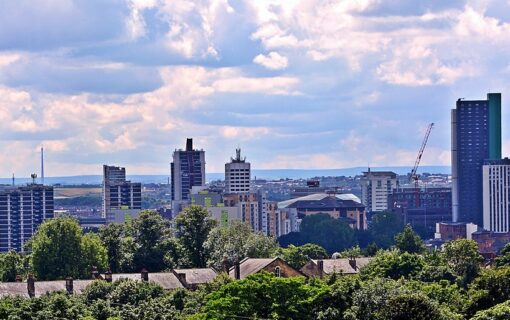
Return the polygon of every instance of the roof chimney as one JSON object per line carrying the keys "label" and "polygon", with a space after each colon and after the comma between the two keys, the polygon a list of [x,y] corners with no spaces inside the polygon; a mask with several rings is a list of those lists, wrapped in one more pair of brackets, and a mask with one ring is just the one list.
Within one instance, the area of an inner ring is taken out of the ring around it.
{"label": "roof chimney", "polygon": [[234,278],[237,280],[241,279],[240,278],[240,265],[239,261],[236,261],[235,265],[234,266]]}
{"label": "roof chimney", "polygon": [[30,298],[36,297],[35,296],[35,280],[32,274],[30,274],[28,275],[27,284],[27,291]]}
{"label": "roof chimney", "polygon": [[105,280],[110,283],[112,282],[112,273],[110,269],[105,273]]}
{"label": "roof chimney", "polygon": [[186,278],[186,274],[184,273],[177,273],[176,271],[175,275],[176,275],[178,279],[185,288],[188,288],[189,287],[189,283],[188,285]]}
{"label": "roof chimney", "polygon": [[318,260],[317,263],[318,271],[320,279],[321,278],[323,278],[324,272],[324,264],[322,259],[320,260]]}
{"label": "roof chimney", "polygon": [[146,282],[149,281],[149,276],[148,272],[144,267],[141,271],[141,280]]}
{"label": "roof chimney", "polygon": [[92,274],[91,272],[92,279],[97,280],[95,279],[100,279],[100,272],[99,274],[98,270],[96,266],[93,266],[92,269]]}
{"label": "roof chimney", "polygon": [[21,275],[17,274],[15,280],[15,282],[22,282],[23,280]]}
{"label": "roof chimney", "polygon": [[191,138],[187,138],[186,145],[186,151],[193,151],[193,139]]}
{"label": "roof chimney", "polygon": [[67,277],[66,280],[66,290],[69,295],[72,295],[74,291],[73,278],[71,277]]}

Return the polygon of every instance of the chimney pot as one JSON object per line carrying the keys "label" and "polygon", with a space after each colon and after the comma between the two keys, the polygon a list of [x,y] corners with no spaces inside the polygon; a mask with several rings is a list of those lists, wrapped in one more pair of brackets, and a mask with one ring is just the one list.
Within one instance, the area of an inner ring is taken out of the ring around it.
{"label": "chimney pot", "polygon": [[105,280],[110,283],[112,282],[112,273],[110,269],[105,273]]}
{"label": "chimney pot", "polygon": [[318,260],[317,263],[318,271],[320,279],[321,278],[323,278],[324,272],[324,263],[322,259],[320,260]]}
{"label": "chimney pot", "polygon": [[17,274],[15,280],[17,282],[22,282],[23,280],[21,275]]}
{"label": "chimney pot", "polygon": [[72,295],[74,291],[73,277],[67,277],[66,280],[66,290],[69,295]]}
{"label": "chimney pot", "polygon": [[35,297],[35,280],[32,274],[30,274],[28,275],[27,284],[27,289],[29,297],[31,298]]}
{"label": "chimney pot", "polygon": [[237,280],[241,279],[240,278],[240,265],[239,261],[236,261],[235,265],[234,266],[234,278]]}
{"label": "chimney pot", "polygon": [[148,272],[145,268],[141,270],[141,277],[142,281],[149,281],[149,276]]}

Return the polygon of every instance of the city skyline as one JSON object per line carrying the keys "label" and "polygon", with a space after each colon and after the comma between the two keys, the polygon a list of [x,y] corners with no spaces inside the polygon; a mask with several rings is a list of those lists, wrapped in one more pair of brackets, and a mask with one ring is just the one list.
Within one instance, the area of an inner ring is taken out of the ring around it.
{"label": "city skyline", "polygon": [[[387,3],[372,0],[354,1],[218,1],[150,1],[134,0],[109,3],[79,0],[42,2],[37,5],[32,1],[4,2],[0,4],[0,158],[0,177],[28,177],[30,173],[39,171],[39,149],[45,146],[45,176],[64,176],[100,173],[102,163],[110,163],[128,167],[131,174],[163,174],[168,172],[172,151],[181,148],[185,138],[194,137],[196,147],[207,151],[207,172],[221,172],[236,147],[241,147],[256,169],[304,168],[341,168],[363,166],[412,166],[428,122],[436,123],[421,165],[450,165],[450,112],[458,98],[481,99],[489,92],[502,92],[502,119],[509,117],[505,99],[510,75],[510,66],[506,60],[510,50],[510,3],[503,1],[418,1],[412,5],[403,0]],[[510,153],[510,132],[503,123],[503,157]]]}

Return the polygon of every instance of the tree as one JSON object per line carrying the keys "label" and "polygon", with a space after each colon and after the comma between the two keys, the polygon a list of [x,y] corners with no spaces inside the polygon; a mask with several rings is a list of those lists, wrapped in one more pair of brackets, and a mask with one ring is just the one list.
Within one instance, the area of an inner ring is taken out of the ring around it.
{"label": "tree", "polygon": [[403,224],[400,217],[395,213],[387,211],[383,211],[373,215],[371,223],[369,227],[369,231],[373,240],[378,246],[383,248],[387,248],[391,247],[394,243],[394,238],[396,234],[402,230]]}
{"label": "tree", "polygon": [[497,256],[495,260],[496,266],[500,267],[502,266],[506,266],[510,265],[510,243],[507,243],[502,249],[498,256]]}
{"label": "tree", "polygon": [[472,320],[506,320],[510,319],[510,301],[506,301],[506,302],[501,303],[490,308],[489,309],[480,311],[475,314],[471,319]]}
{"label": "tree", "polygon": [[226,269],[227,270],[237,262],[247,257],[254,258],[268,258],[276,251],[277,245],[274,239],[259,233],[254,233],[249,225],[240,221],[234,221],[228,226],[218,226],[212,229],[204,245],[205,248],[209,253],[208,265],[215,267],[218,270]]}
{"label": "tree", "polygon": [[327,286],[321,282],[315,281],[308,284],[303,277],[282,278],[266,273],[257,273],[245,279],[228,283],[209,295],[203,311],[204,319],[226,319],[242,317],[253,319],[284,319],[305,320],[314,318],[316,303],[320,297],[328,291]]}
{"label": "tree", "polygon": [[[291,234],[284,236],[279,239],[280,245],[287,246],[288,244],[301,245],[308,243],[316,244],[324,248],[329,254],[341,250],[354,246],[356,243],[356,238],[354,230],[348,225],[340,220],[333,218],[327,214],[314,214],[303,218],[300,228],[300,232],[295,234]],[[289,238],[293,241],[288,241]]]}
{"label": "tree", "polygon": [[442,315],[439,308],[427,297],[421,294],[415,293],[402,293],[391,297],[390,297],[380,310],[378,319],[387,320],[406,320],[410,319],[417,320],[437,320],[442,319],[446,320]]}
{"label": "tree", "polygon": [[178,239],[184,250],[188,256],[193,267],[205,267],[207,262],[208,254],[204,246],[210,231],[215,227],[216,221],[211,218],[207,210],[201,206],[192,205],[181,212],[175,219],[176,233]]}
{"label": "tree", "polygon": [[370,279],[376,277],[396,279],[405,278],[411,278],[416,276],[420,273],[424,266],[424,260],[420,255],[412,254],[406,252],[402,253],[397,250],[392,250],[388,251],[379,251],[375,258],[368,263],[360,272],[361,279]]}
{"label": "tree", "polygon": [[168,221],[164,220],[156,211],[146,210],[141,212],[139,216],[133,220],[128,230],[132,238],[135,245],[133,256],[133,263],[134,271],[139,271],[144,268],[152,272],[157,272],[165,269],[165,253],[169,251],[178,252],[174,250],[175,242],[168,240],[171,236]]}
{"label": "tree", "polygon": [[32,252],[31,256],[32,266],[37,279],[44,280],[62,279],[68,277],[79,278],[85,276],[89,272],[84,272],[82,260],[82,231],[77,221],[69,217],[62,217],[44,221],[46,222],[42,223],[32,239]]}
{"label": "tree", "polygon": [[291,245],[286,248],[280,249],[280,254],[283,260],[284,260],[295,269],[299,270],[307,263],[312,259],[327,259],[328,255],[325,249],[315,244],[309,243],[301,246],[297,246]]}
{"label": "tree", "polygon": [[376,255],[379,250],[379,248],[375,242],[370,242],[367,247],[363,250],[364,255],[368,257],[372,257]]}
{"label": "tree", "polygon": [[123,258],[124,253],[123,251],[122,240],[125,235],[125,229],[123,224],[111,223],[101,227],[99,230],[99,236],[105,247],[106,247],[108,259],[108,266],[112,273],[117,273],[121,271],[121,262]]}
{"label": "tree", "polygon": [[16,276],[19,275],[21,276],[24,271],[23,261],[23,257],[19,254],[14,251],[10,251],[7,253],[0,255],[0,276],[2,282],[11,282],[16,280]]}
{"label": "tree", "polygon": [[343,258],[355,259],[361,256],[361,250],[359,246],[354,246],[354,247],[347,249],[341,252],[340,255]]}
{"label": "tree", "polygon": [[420,236],[413,230],[410,224],[407,224],[404,228],[404,230],[400,233],[395,236],[395,242],[396,246],[399,250],[403,252],[414,253],[422,253],[425,249],[424,243]]}
{"label": "tree", "polygon": [[83,236],[81,240],[81,253],[82,257],[81,259],[83,263],[82,272],[86,272],[94,266],[101,272],[107,270],[108,259],[107,255],[107,251],[98,235],[89,233]]}
{"label": "tree", "polygon": [[472,314],[479,310],[486,309],[508,300],[510,300],[510,267],[500,267],[502,268],[488,269],[481,270],[480,274],[475,278],[470,287],[471,304],[468,312]]}
{"label": "tree", "polygon": [[446,243],[443,247],[442,254],[446,262],[458,279],[460,285],[466,287],[476,276],[480,269],[480,264],[483,260],[483,257],[479,253],[477,244],[474,240],[458,239]]}

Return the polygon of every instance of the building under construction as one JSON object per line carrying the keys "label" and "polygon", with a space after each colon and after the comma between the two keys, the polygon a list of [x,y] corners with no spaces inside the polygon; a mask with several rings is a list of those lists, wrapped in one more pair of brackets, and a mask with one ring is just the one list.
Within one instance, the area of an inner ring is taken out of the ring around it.
{"label": "building under construction", "polygon": [[452,221],[452,197],[451,188],[442,187],[444,188],[426,188],[420,189],[412,188],[396,189],[388,196],[388,203],[391,207],[392,211],[400,214],[404,223],[412,225],[415,230],[419,231],[423,235],[431,236],[434,234],[436,222],[448,222]]}

